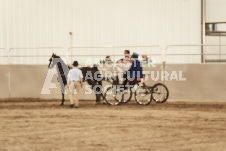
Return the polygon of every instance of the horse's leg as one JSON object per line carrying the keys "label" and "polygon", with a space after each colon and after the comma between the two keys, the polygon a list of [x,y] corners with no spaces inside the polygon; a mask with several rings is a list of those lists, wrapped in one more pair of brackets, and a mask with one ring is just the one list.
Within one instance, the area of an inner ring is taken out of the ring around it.
{"label": "horse's leg", "polygon": [[99,103],[100,102],[99,95],[100,94],[96,94],[96,103]]}
{"label": "horse's leg", "polygon": [[101,102],[101,96],[103,100],[103,104],[105,104],[106,103],[104,99],[104,95],[102,89],[103,91],[103,86],[102,88],[103,84],[102,86],[102,80],[100,81],[98,81],[98,85],[102,87],[100,87],[99,99]]}
{"label": "horse's leg", "polygon": [[64,104],[65,99],[64,96],[65,89],[65,85],[61,84],[61,86],[62,98],[60,106],[63,106]]}
{"label": "horse's leg", "polygon": [[99,85],[99,81],[97,86],[96,84],[97,88],[96,86],[96,102],[100,102],[101,100],[101,96],[102,90],[101,92],[102,87],[103,86]]}
{"label": "horse's leg", "polygon": [[62,93],[62,97],[61,104],[59,105],[63,106],[64,104],[65,99],[64,98],[64,93]]}
{"label": "horse's leg", "polygon": [[102,81],[98,81],[98,83],[101,87],[99,95],[99,100],[101,101],[101,96],[103,101],[102,102],[104,104],[106,104],[106,103],[103,92]]}
{"label": "horse's leg", "polygon": [[107,103],[104,101],[104,96],[102,90],[102,81],[98,81],[98,87],[96,89],[96,93],[97,91],[96,96],[96,102],[99,103],[101,102],[101,96],[103,99],[103,104]]}
{"label": "horse's leg", "polygon": [[99,95],[100,87],[99,86],[93,83],[92,85],[92,89],[96,96],[96,100],[94,104],[94,105],[99,104],[100,100],[100,93]]}

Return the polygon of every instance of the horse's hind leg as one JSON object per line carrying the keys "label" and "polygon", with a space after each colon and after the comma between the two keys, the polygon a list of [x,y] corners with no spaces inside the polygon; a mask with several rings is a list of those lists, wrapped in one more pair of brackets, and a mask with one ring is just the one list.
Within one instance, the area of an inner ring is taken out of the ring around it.
{"label": "horse's hind leg", "polygon": [[95,92],[96,98],[96,103],[99,103],[100,101],[100,94],[97,94],[100,92]]}
{"label": "horse's hind leg", "polygon": [[101,103],[101,86],[97,85],[93,87],[93,91],[94,91],[96,96],[96,100],[94,104],[98,104]]}
{"label": "horse's hind leg", "polygon": [[99,103],[100,102],[99,97],[98,93],[97,95],[96,93],[96,103]]}
{"label": "horse's hind leg", "polygon": [[97,87],[95,94],[96,92],[96,100],[95,104],[101,103],[101,98],[103,98],[103,99],[102,103],[105,104],[106,104],[106,101],[104,100],[104,96],[102,92],[102,85],[101,87]]}
{"label": "horse's hind leg", "polygon": [[101,88],[102,90],[101,85],[97,85],[96,90],[95,94],[96,92],[96,102],[101,102],[101,92],[102,94]]}

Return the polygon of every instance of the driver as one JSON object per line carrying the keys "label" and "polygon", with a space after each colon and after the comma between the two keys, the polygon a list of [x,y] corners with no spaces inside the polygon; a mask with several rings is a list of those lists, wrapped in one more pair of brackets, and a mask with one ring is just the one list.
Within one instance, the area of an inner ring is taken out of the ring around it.
{"label": "driver", "polygon": [[138,59],[139,54],[138,56],[138,54],[134,52],[131,57],[132,64],[129,70],[127,71],[126,72],[127,76],[124,82],[123,83],[124,88],[126,88],[126,86],[125,86],[129,80],[129,85],[135,86],[134,85],[137,83],[141,81],[142,81],[143,75],[143,71],[141,62]]}

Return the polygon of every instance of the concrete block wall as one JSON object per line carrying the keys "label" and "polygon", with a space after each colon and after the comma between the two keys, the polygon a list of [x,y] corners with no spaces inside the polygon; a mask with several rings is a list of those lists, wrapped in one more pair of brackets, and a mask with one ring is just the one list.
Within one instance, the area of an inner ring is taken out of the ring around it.
{"label": "concrete block wall", "polygon": [[[170,96],[168,101],[189,101],[212,102],[219,102],[226,101],[226,70],[226,64],[166,64],[166,70],[169,74],[168,79],[165,83],[170,91]],[[57,80],[56,74],[52,79],[52,83],[56,84],[57,88],[50,89],[51,94],[41,94],[42,89],[45,81],[48,70],[47,65],[11,65],[10,67],[6,65],[1,65],[0,68],[0,99],[11,98],[31,98],[54,99],[61,99],[61,95],[60,86]],[[85,89],[84,86],[80,94],[80,98],[84,100],[85,99],[94,100],[95,98],[94,93],[90,94],[85,94]],[[156,67],[147,67],[142,70],[149,71],[153,71],[156,78],[157,72],[161,72],[161,65],[156,65]],[[153,81],[150,74],[146,83],[149,85],[153,85],[156,83],[161,82],[161,78],[157,81]],[[10,72],[10,94],[9,91],[9,70]],[[107,83],[103,81],[104,85]],[[68,98],[67,94],[65,98]]]}

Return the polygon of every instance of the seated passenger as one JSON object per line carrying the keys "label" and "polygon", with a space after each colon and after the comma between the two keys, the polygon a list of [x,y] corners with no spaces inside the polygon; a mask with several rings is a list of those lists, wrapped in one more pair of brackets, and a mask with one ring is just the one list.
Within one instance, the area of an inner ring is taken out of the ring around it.
{"label": "seated passenger", "polygon": [[152,60],[149,58],[148,58],[146,54],[143,54],[142,57],[142,63],[152,63]]}
{"label": "seated passenger", "polygon": [[112,64],[114,62],[112,61],[110,56],[106,56],[105,61],[105,63],[110,64]]}
{"label": "seated passenger", "polygon": [[110,64],[114,62],[112,61],[110,56],[106,56],[105,60],[100,60],[100,63],[105,64],[105,63]]}
{"label": "seated passenger", "polygon": [[124,58],[121,58],[121,59],[116,62],[118,63],[129,63],[130,61],[130,51],[128,50],[124,50]]}

